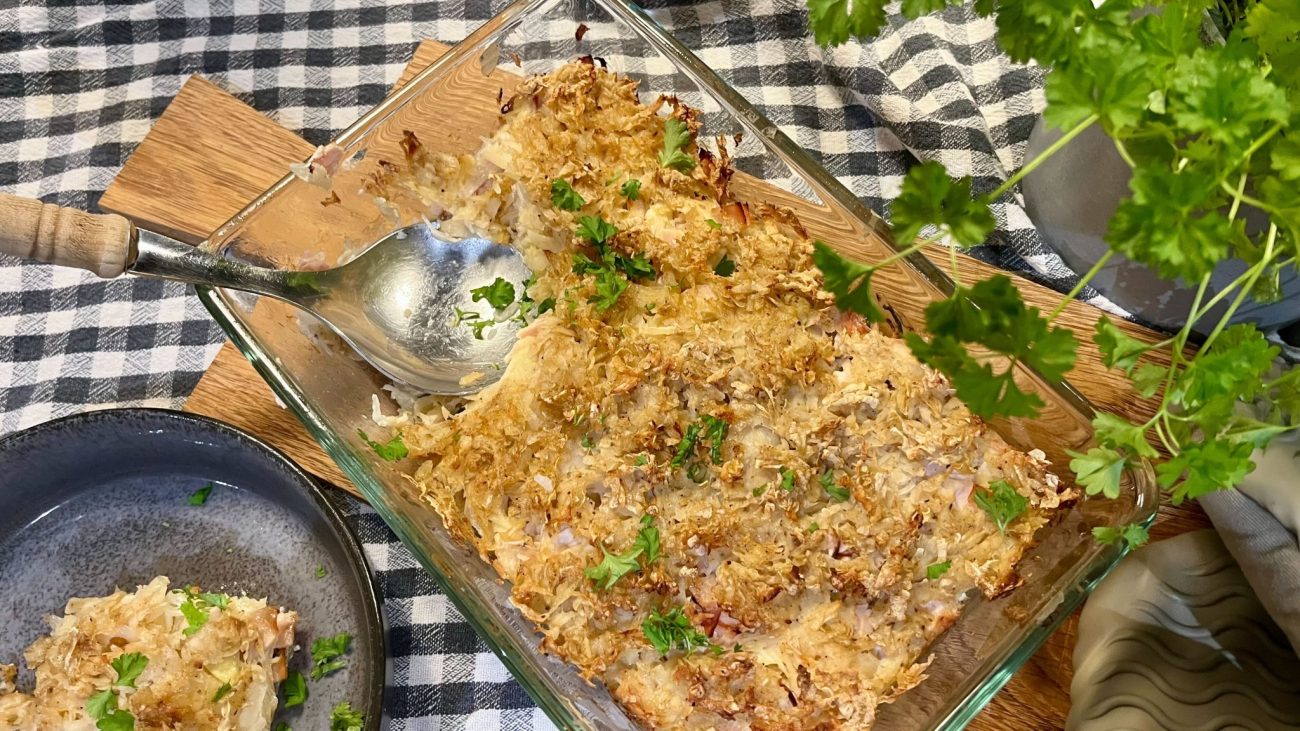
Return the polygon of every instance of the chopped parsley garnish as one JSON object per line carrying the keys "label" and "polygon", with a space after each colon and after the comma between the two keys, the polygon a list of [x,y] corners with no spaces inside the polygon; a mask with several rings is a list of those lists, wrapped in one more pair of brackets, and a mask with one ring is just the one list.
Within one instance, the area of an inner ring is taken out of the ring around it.
{"label": "chopped parsley garnish", "polygon": [[228,608],[230,598],[227,594],[203,592],[198,594],[198,598],[203,602],[223,610]]}
{"label": "chopped parsley garnish", "polygon": [[710,457],[714,464],[719,464],[723,463],[722,452],[722,446],[729,429],[729,423],[722,419],[706,414],[700,417],[700,421],[704,426],[703,437],[710,442]]}
{"label": "chopped parsley garnish", "polygon": [[683,466],[694,451],[699,438],[702,426],[699,422],[688,425],[669,465],[674,468],[679,468]]}
{"label": "chopped parsley garnish", "polygon": [[135,725],[135,720],[133,715],[128,711],[120,709],[109,712],[96,722],[96,728],[100,731],[134,731]]}
{"label": "chopped parsley garnish", "polygon": [[725,253],[720,261],[715,265],[713,270],[716,276],[729,277],[733,275],[736,269],[736,262],[727,255]]}
{"label": "chopped parsley garnish", "polygon": [[342,702],[333,708],[331,712],[329,731],[361,731],[365,722],[364,715],[352,709],[349,702]]}
{"label": "chopped parsley garnish", "polygon": [[595,444],[590,434],[584,434],[580,442],[582,447],[587,450],[590,450],[594,448]]}
{"label": "chopped parsley garnish", "polygon": [[188,499],[188,503],[193,506],[201,506],[205,504],[214,487],[213,483],[208,483],[191,494]]}
{"label": "chopped parsley garnish", "polygon": [[568,181],[561,179],[554,179],[550,185],[551,199],[554,206],[562,210],[577,211],[586,203],[585,199],[576,191]]}
{"label": "chopped parsley garnish", "polygon": [[819,481],[823,491],[835,502],[844,502],[849,500],[851,496],[850,490],[836,485],[833,472],[828,469],[820,476]]}
{"label": "chopped parsley garnish", "polygon": [[516,297],[516,292],[513,284],[501,277],[497,277],[490,284],[471,289],[471,298],[473,302],[485,300],[496,310],[504,310],[514,302]]}
{"label": "chopped parsley garnish", "polygon": [[752,493],[754,497],[761,497],[768,490],[768,486],[764,485],[753,489]]}
{"label": "chopped parsley garnish", "polygon": [[701,461],[691,461],[687,467],[687,478],[698,484],[704,482],[708,479],[709,473],[707,465]]}
{"label": "chopped parsley garnish", "polygon": [[308,696],[308,691],[305,680],[301,673],[296,670],[291,670],[282,684],[285,699],[284,704],[284,708],[288,708],[300,705],[305,702]]}
{"label": "chopped parsley garnish", "polygon": [[1131,547],[1137,547],[1146,543],[1149,539],[1147,528],[1139,524],[1134,523],[1121,526],[1104,526],[1093,528],[1092,533],[1101,544],[1113,544],[1122,540]]}
{"label": "chopped parsley garnish", "polygon": [[634,466],[643,466],[649,463],[649,456],[643,453],[637,455],[633,462]]}
{"label": "chopped parsley garnish", "polygon": [[599,216],[581,216],[579,220],[578,235],[595,246],[604,246],[618,232],[616,227],[609,223]]}
{"label": "chopped parsley garnish", "polygon": [[672,650],[677,649],[689,652],[698,649],[704,649],[711,645],[706,635],[693,627],[681,607],[675,607],[664,613],[654,609],[643,622],[642,627],[645,636],[656,650],[662,655],[666,655]]}
{"label": "chopped parsley garnish", "polygon": [[712,228],[720,230],[722,226],[719,222],[711,218],[705,220],[705,223]]}
{"label": "chopped parsley garnish", "polygon": [[683,151],[690,143],[693,138],[685,121],[673,118],[665,118],[665,124],[663,149],[659,154],[659,161],[662,166],[674,169],[687,174],[696,167],[696,161]]}
{"label": "chopped parsley garnish", "polygon": [[111,689],[107,689],[91,696],[87,701],[85,707],[88,716],[92,719],[97,721],[102,719],[107,716],[110,712],[117,709],[117,697]]}
{"label": "chopped parsley garnish", "polygon": [[273,731],[292,731],[291,727],[285,722],[279,721],[275,726]]}
{"label": "chopped parsley garnish", "polygon": [[930,564],[926,569],[926,576],[928,580],[936,580],[946,573],[950,569],[952,564],[951,559],[946,561]]}
{"label": "chopped parsley garnish", "polygon": [[182,631],[186,637],[191,636],[199,631],[207,622],[209,618],[209,609],[213,607],[223,610],[228,606],[229,598],[226,594],[206,593],[197,593],[192,588],[184,592],[187,598],[179,605],[179,609],[187,621],[187,627]]}
{"label": "chopped parsley garnish", "polygon": [[318,579],[323,579],[327,575],[327,571],[323,565],[318,565],[315,570],[315,577]]}
{"label": "chopped parsley garnish", "polygon": [[226,682],[221,685],[215,693],[212,699],[212,702],[216,703],[231,693],[233,689],[230,683]]}
{"label": "chopped parsley garnish", "polygon": [[634,179],[630,179],[623,184],[620,188],[620,193],[630,201],[635,201],[639,199],[639,193],[641,186],[641,181]]}
{"label": "chopped parsley garnish", "polygon": [[335,636],[319,638],[313,641],[311,648],[312,667],[310,675],[313,680],[317,680],[346,666],[348,662],[342,657],[348,652],[352,638],[351,634],[347,632],[341,632]]}
{"label": "chopped parsley garnish", "polygon": [[610,553],[602,544],[601,549],[603,558],[600,564],[584,569],[584,575],[595,583],[598,588],[608,591],[621,577],[641,569],[638,558],[643,558],[646,565],[658,560],[661,554],[660,535],[652,516],[646,515],[641,518],[638,534],[629,550],[621,554]]}
{"label": "chopped parsley garnish", "polygon": [[371,439],[361,428],[356,431],[361,439],[382,459],[389,462],[398,461],[408,456],[408,450],[400,434],[394,436],[386,443],[379,443]]}
{"label": "chopped parsley garnish", "polygon": [[553,297],[548,297],[538,304],[536,311],[537,316],[553,310],[556,305],[556,299]]}
{"label": "chopped parsley garnish", "polygon": [[784,466],[779,469],[779,472],[781,479],[780,486],[783,491],[792,492],[795,486],[794,483],[795,476],[792,470]]}
{"label": "chopped parsley garnish", "polygon": [[136,680],[149,663],[149,659],[139,652],[121,654],[110,663],[111,667],[118,675],[115,685],[136,688]]}
{"label": "chopped parsley garnish", "polygon": [[1017,518],[1027,511],[1028,500],[1022,496],[1008,483],[1004,480],[999,480],[990,484],[988,490],[976,490],[974,494],[974,501],[995,523],[1001,533],[1005,534],[1007,527]]}
{"label": "chopped parsley garnish", "polygon": [[595,280],[595,295],[587,300],[594,304],[599,312],[604,312],[613,307],[629,285],[628,280],[611,268],[602,268],[597,273]]}
{"label": "chopped parsley garnish", "polygon": [[618,253],[608,246],[609,241],[617,232],[616,228],[597,216],[582,216],[580,220],[578,235],[592,244],[598,252],[598,262],[582,252],[572,254],[572,268],[574,273],[580,275],[595,274],[595,294],[587,300],[594,303],[598,311],[605,312],[615,304],[629,285],[629,280],[653,278],[657,275],[651,261],[643,255],[629,256]]}
{"label": "chopped parsley garnish", "polygon": [[814,533],[821,529],[820,528],[819,524],[815,521],[814,521],[809,524],[808,531],[810,533]]}

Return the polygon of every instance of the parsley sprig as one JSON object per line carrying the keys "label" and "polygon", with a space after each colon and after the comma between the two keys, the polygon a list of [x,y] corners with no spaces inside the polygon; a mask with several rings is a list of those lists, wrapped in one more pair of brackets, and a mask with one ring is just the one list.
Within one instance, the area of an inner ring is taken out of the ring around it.
{"label": "parsley sprig", "polygon": [[696,167],[696,160],[685,152],[685,148],[692,142],[692,136],[688,124],[682,120],[670,117],[665,119],[663,148],[659,155],[659,161],[661,165],[687,174]]}
{"label": "parsley sprig", "polygon": [[621,554],[612,554],[602,545],[603,558],[601,562],[584,570],[584,575],[595,583],[598,588],[608,590],[623,576],[640,570],[643,562],[647,566],[657,560],[661,554],[660,534],[652,516],[646,515],[641,518],[640,528],[631,548]]}
{"label": "parsley sprig", "polygon": [[665,612],[656,609],[651,611],[642,624],[643,634],[660,655],[666,656],[671,650],[681,650],[687,652],[710,648],[712,644],[706,635],[693,626],[681,607],[674,607]]}
{"label": "parsley sprig", "polygon": [[[871,287],[874,272],[939,241],[948,240],[954,293],[926,309],[927,338],[911,334],[907,342],[918,358],[948,376],[962,400],[979,416],[1035,416],[1044,405],[1012,377],[1020,362],[1050,379],[1061,379],[1074,365],[1076,345],[1070,332],[1054,324],[1067,305],[1118,253],[1198,288],[1184,327],[1157,343],[1135,340],[1103,317],[1093,338],[1105,364],[1126,374],[1143,397],[1160,399],[1156,413],[1141,423],[1102,413],[1094,421],[1097,445],[1073,455],[1071,466],[1087,493],[1118,497],[1125,469],[1141,460],[1156,460],[1158,481],[1175,503],[1238,484],[1254,467],[1250,456],[1280,434],[1300,427],[1300,375],[1276,366],[1277,351],[1254,326],[1230,324],[1248,296],[1264,302],[1278,297],[1281,273],[1294,268],[1300,245],[1300,19],[1294,0],[1257,0],[1214,7],[1227,43],[1202,43],[1203,3],[1181,0],[1159,3],[1159,11],[1135,17],[1135,2],[1091,3],[1048,0],[990,0],[975,3],[975,12],[996,17],[999,43],[1014,60],[1053,68],[1047,77],[1045,118],[1064,132],[1058,140],[989,193],[977,196],[970,178],[952,180],[938,162],[922,163],[909,170],[892,209],[894,230],[903,249],[873,265],[846,259],[822,244],[813,256],[840,308],[881,320]],[[1032,170],[1090,128],[1100,128],[1132,171],[1129,197],[1120,203],[1105,233],[1109,249],[1049,314],[1027,306],[1005,276],[967,286],[962,280],[955,248],[980,244],[994,225],[990,206],[1007,194]],[[832,45],[877,33],[886,21],[885,0],[808,0],[811,27],[817,42]],[[1213,267],[1230,256],[1245,260],[1248,268],[1232,282],[1209,287]],[[902,12],[910,18],[955,4],[955,0],[904,0]],[[1250,205],[1267,223],[1248,233],[1242,213]],[[1194,356],[1185,352],[1197,325],[1209,333]],[[1119,540],[1107,530],[1099,539]],[[1163,361],[1147,357],[1165,351]]]}
{"label": "parsley sprig", "polygon": [[311,648],[312,666],[310,676],[312,680],[318,680],[347,666],[347,662],[344,656],[349,650],[352,638],[351,634],[347,632],[341,632],[336,635],[318,638],[313,641]]}
{"label": "parsley sprig", "polygon": [[606,312],[615,305],[628,286],[630,280],[653,279],[657,273],[648,258],[640,254],[629,256],[616,251],[608,244],[619,231],[599,216],[584,216],[579,219],[578,236],[592,245],[596,250],[597,258],[593,259],[584,252],[573,253],[572,268],[576,275],[594,275],[594,293],[589,299],[599,312]]}

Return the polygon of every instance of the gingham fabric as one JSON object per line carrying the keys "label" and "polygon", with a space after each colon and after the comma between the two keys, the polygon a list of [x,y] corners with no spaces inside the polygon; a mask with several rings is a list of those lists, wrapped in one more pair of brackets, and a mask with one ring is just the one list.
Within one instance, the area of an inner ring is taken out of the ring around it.
{"label": "gingham fabric", "polygon": [[[189,75],[202,74],[316,144],[322,143],[385,95],[421,38],[455,42],[501,7],[502,0],[391,2],[384,0],[107,0],[0,0],[0,190],[91,210],[118,169]],[[812,42],[799,0],[656,1],[650,12],[875,209],[885,214],[907,168],[919,158],[938,158],[955,174],[971,174],[981,192],[992,189],[1017,167],[1041,102],[1042,71],[1013,65],[995,49],[993,24],[960,7],[908,24],[898,17],[878,40],[825,52]],[[0,432],[8,432],[67,413],[107,405],[180,405],[218,349],[222,336],[186,286],[139,279],[103,281],[79,272],[0,259]],[[392,666],[386,709],[393,728],[537,728],[550,726],[390,532],[367,509],[353,505],[353,518],[384,593]],[[1022,209],[1013,201],[998,205],[999,231],[977,255],[1065,290],[1075,275],[1040,244]]]}

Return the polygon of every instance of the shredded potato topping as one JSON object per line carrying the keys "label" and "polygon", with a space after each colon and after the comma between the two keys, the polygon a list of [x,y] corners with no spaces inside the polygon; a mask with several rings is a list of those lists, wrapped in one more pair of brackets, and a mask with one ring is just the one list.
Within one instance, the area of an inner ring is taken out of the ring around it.
{"label": "shredded potato topping", "polygon": [[[36,640],[25,652],[26,663],[37,678],[32,694],[15,692],[15,666],[0,666],[0,728],[28,731],[94,731],[97,722],[88,708],[97,694],[111,692],[108,709],[131,714],[136,731],[171,729],[216,729],[220,731],[266,731],[277,706],[276,683],[285,677],[288,658],[293,649],[296,614],[271,607],[261,600],[220,595],[224,608],[199,602],[195,619],[187,618],[181,605],[193,596],[185,591],[169,590],[169,579],[160,576],[131,594],[120,590],[106,597],[69,599],[63,617],[49,617],[51,633]],[[125,683],[113,662],[121,662],[135,656],[137,676]]]}
{"label": "shredded potato topping", "polygon": [[[618,701],[645,726],[669,729],[864,729],[872,724],[878,706],[923,680],[925,647],[957,618],[963,598],[974,590],[993,596],[1014,584],[1013,567],[1055,510],[1074,498],[1049,471],[1041,454],[1016,452],[961,404],[944,378],[916,361],[902,342],[836,311],[811,260],[812,243],[791,211],[732,200],[725,144],[712,154],[690,141],[686,150],[696,164],[663,164],[665,113],[697,132],[696,112],[669,98],[641,104],[635,83],[584,59],[525,82],[503,110],[502,124],[475,155],[434,155],[407,133],[405,167],[386,163],[370,192],[396,205],[417,205],[451,234],[481,234],[518,247],[535,273],[531,299],[555,298],[555,307],[524,329],[500,380],[470,399],[407,401],[420,409],[392,420],[418,464],[413,478],[451,531],[511,583],[515,604],[544,634],[544,647],[606,684]],[[648,258],[655,276],[633,279],[607,308],[596,276],[575,271],[575,253],[596,260],[602,251],[578,234],[583,216],[598,216],[617,231],[603,246],[619,256]],[[1028,503],[1003,532],[978,502],[1000,480]],[[591,572],[611,554],[624,562],[615,575]],[[570,183],[582,205],[561,185],[564,207],[551,200],[554,180]],[[690,625],[652,633],[674,620],[679,607]],[[650,635],[676,646],[656,649]],[[646,526],[658,532],[652,553]],[[622,184],[640,182],[630,197]]]}

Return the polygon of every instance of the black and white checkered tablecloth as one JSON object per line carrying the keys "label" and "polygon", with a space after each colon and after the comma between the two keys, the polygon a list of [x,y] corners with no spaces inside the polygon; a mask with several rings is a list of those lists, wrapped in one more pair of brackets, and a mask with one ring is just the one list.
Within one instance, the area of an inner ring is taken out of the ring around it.
{"label": "black and white checkered tablecloth", "polygon": [[[0,190],[93,210],[100,194],[188,76],[201,73],[314,143],[321,144],[384,96],[421,38],[454,43],[500,8],[504,0],[451,0],[397,3],[378,0],[20,0],[0,0]],[[885,214],[906,170],[918,158],[939,158],[952,172],[974,175],[977,189],[989,191],[1017,167],[1042,100],[1042,70],[1014,66],[996,50],[993,24],[960,7],[906,25],[899,16],[877,41],[826,51],[812,43],[801,0],[655,0],[650,12],[875,209]],[[103,405],[179,406],[214,356],[223,338],[187,286],[140,279],[102,281],[81,272],[0,259],[0,434],[65,414]],[[546,729],[550,725],[376,515],[356,504],[353,517],[383,591],[393,669],[386,707],[394,728]],[[1065,290],[1074,277],[1055,256],[1042,248],[1021,207],[1005,204],[997,212],[1002,226],[979,256]]]}

